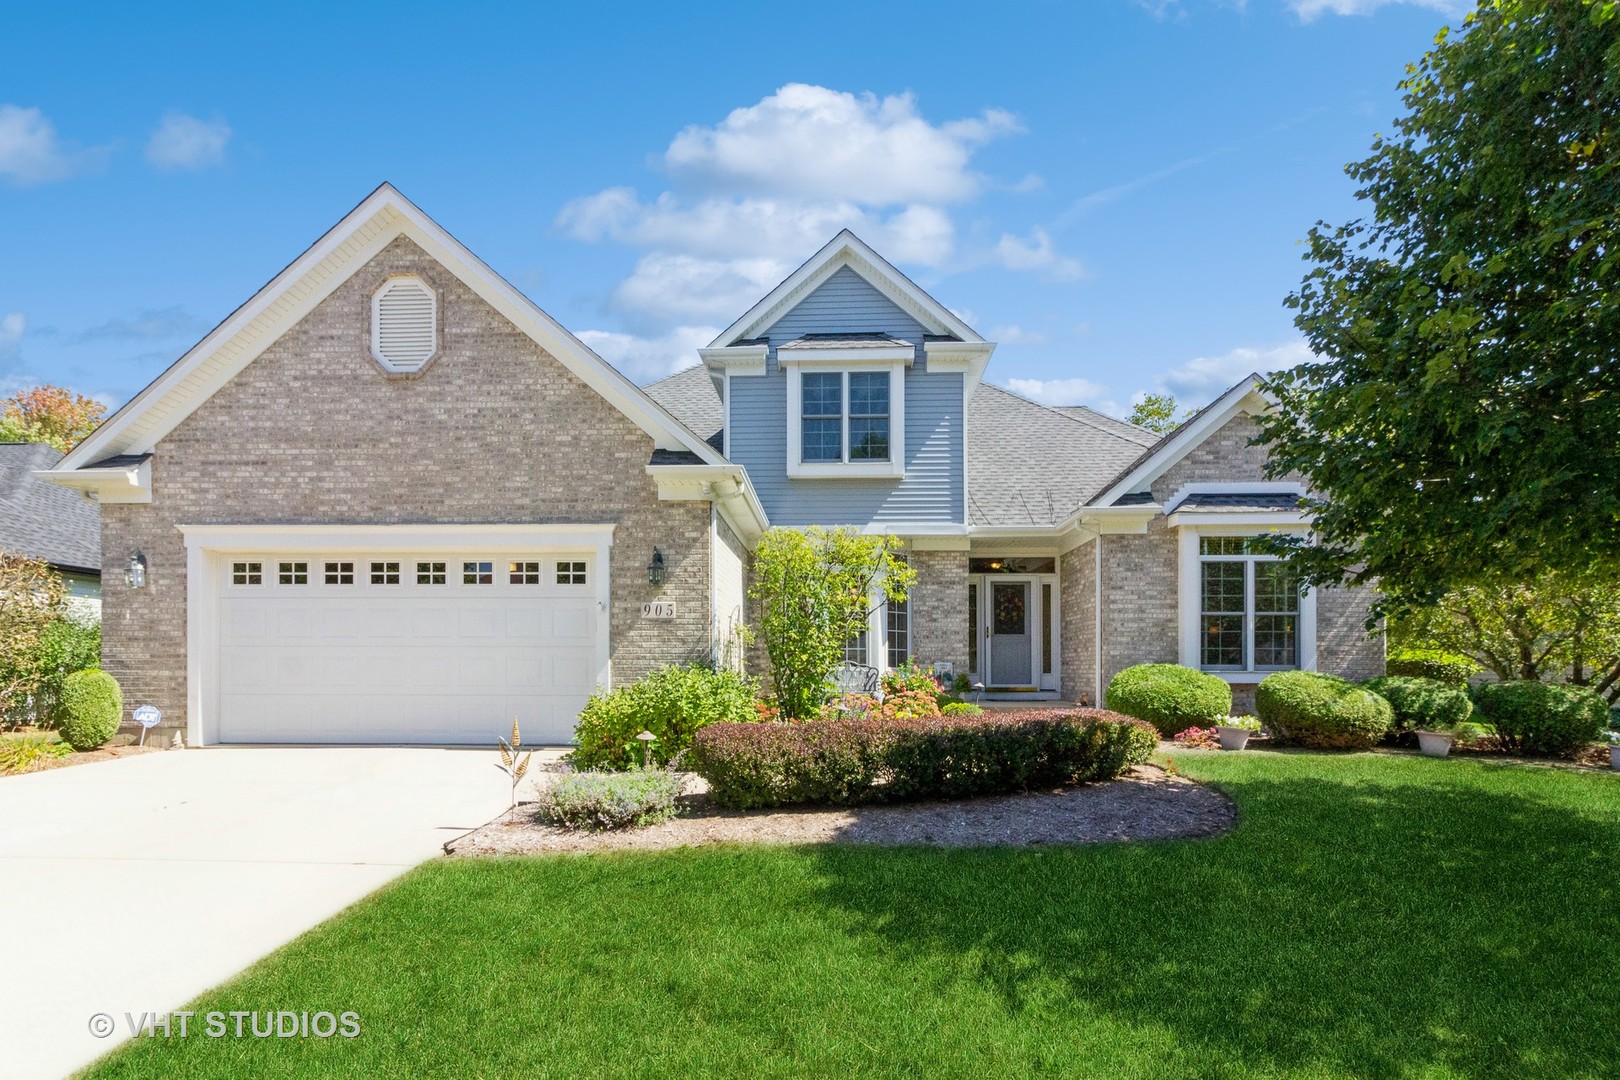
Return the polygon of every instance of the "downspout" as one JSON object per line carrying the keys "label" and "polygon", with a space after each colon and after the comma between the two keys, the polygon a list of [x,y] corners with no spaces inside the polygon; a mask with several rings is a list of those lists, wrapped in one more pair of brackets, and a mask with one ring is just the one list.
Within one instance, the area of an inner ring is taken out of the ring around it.
{"label": "downspout", "polygon": [[1101,550],[1102,534],[1099,530],[1094,541],[1094,707],[1102,708],[1104,704],[1103,686],[1102,597],[1101,581],[1103,564]]}

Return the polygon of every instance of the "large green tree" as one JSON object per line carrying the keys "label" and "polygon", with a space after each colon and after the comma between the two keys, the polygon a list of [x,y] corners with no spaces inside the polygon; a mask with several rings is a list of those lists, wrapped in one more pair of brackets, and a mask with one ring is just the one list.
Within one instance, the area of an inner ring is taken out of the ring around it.
{"label": "large green tree", "polygon": [[1620,25],[1613,0],[1499,0],[1483,3],[1458,33],[1443,33],[1402,82],[1406,111],[1365,160],[1347,167],[1371,216],[1335,228],[1320,222],[1308,237],[1308,277],[1288,302],[1318,358],[1269,381],[1282,407],[1263,426],[1275,473],[1303,470],[1319,493],[1317,543],[1295,551],[1296,564],[1310,582],[1379,580],[1396,612],[1488,578],[1531,581],[1545,568],[1579,573],[1620,557],[1620,167]]}

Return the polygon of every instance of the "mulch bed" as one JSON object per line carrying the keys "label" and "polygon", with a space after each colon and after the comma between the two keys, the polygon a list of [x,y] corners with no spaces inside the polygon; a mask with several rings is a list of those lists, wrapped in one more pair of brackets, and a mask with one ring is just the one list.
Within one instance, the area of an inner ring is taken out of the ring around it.
{"label": "mulch bed", "polygon": [[20,771],[0,773],[0,777],[25,775],[48,770],[119,759],[162,750],[167,748],[153,745],[140,746],[133,743],[134,736],[120,734],[98,750],[79,753],[73,753],[61,758],[41,758]]}
{"label": "mulch bed", "polygon": [[1229,831],[1236,823],[1235,805],[1215,790],[1149,765],[1136,767],[1119,780],[1023,794],[952,801],[853,807],[810,807],[747,811],[725,810],[714,805],[695,776],[682,800],[682,816],[670,822],[639,829],[610,832],[571,831],[536,821],[532,804],[524,804],[500,818],[445,845],[447,855],[477,856],[674,848],[726,843],[924,845],[958,847],[1096,843],[1205,837]]}

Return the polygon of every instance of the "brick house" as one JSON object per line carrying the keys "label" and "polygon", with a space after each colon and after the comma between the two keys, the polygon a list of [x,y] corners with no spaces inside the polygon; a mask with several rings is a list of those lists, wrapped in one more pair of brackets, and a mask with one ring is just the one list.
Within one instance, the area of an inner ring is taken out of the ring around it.
{"label": "brick house", "polygon": [[[102,514],[104,660],[133,706],[154,703],[189,742],[489,743],[517,716],[531,741],[567,742],[579,707],[597,685],[620,685],[663,663],[703,658],[744,665],[735,630],[748,621],[749,550],[769,526],[844,525],[901,536],[919,581],[904,604],[880,607],[850,657],[885,667],[913,659],[968,674],[994,697],[1095,701],[1115,670],[1145,660],[1177,661],[1217,672],[1242,693],[1268,671],[1299,666],[1362,677],[1382,670],[1382,643],[1362,630],[1370,597],[1361,591],[1297,590],[1279,564],[1246,550],[1245,535],[1309,528],[1297,507],[1301,484],[1265,480],[1252,417],[1270,406],[1251,376],[1164,439],[1084,408],[1045,408],[982,381],[994,347],[850,233],[842,233],[702,350],[694,367],[643,389],[630,383],[396,191],[384,184],[44,476],[95,496]],[[131,588],[122,569],[143,564],[145,584]]]}

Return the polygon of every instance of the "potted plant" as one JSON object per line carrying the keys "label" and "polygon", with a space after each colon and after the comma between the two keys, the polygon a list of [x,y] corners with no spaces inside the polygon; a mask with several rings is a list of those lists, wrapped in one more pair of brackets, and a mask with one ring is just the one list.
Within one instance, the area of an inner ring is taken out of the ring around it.
{"label": "potted plant", "polygon": [[1620,729],[1611,728],[1604,731],[1609,745],[1611,769],[1620,771]]}
{"label": "potted plant", "polygon": [[1443,758],[1448,756],[1457,738],[1455,730],[1447,726],[1433,730],[1417,730],[1413,733],[1417,736],[1420,752],[1426,756]]}
{"label": "potted plant", "polygon": [[1220,745],[1223,750],[1244,750],[1251,738],[1261,731],[1261,723],[1257,718],[1250,716],[1224,716],[1216,719],[1215,727]]}

